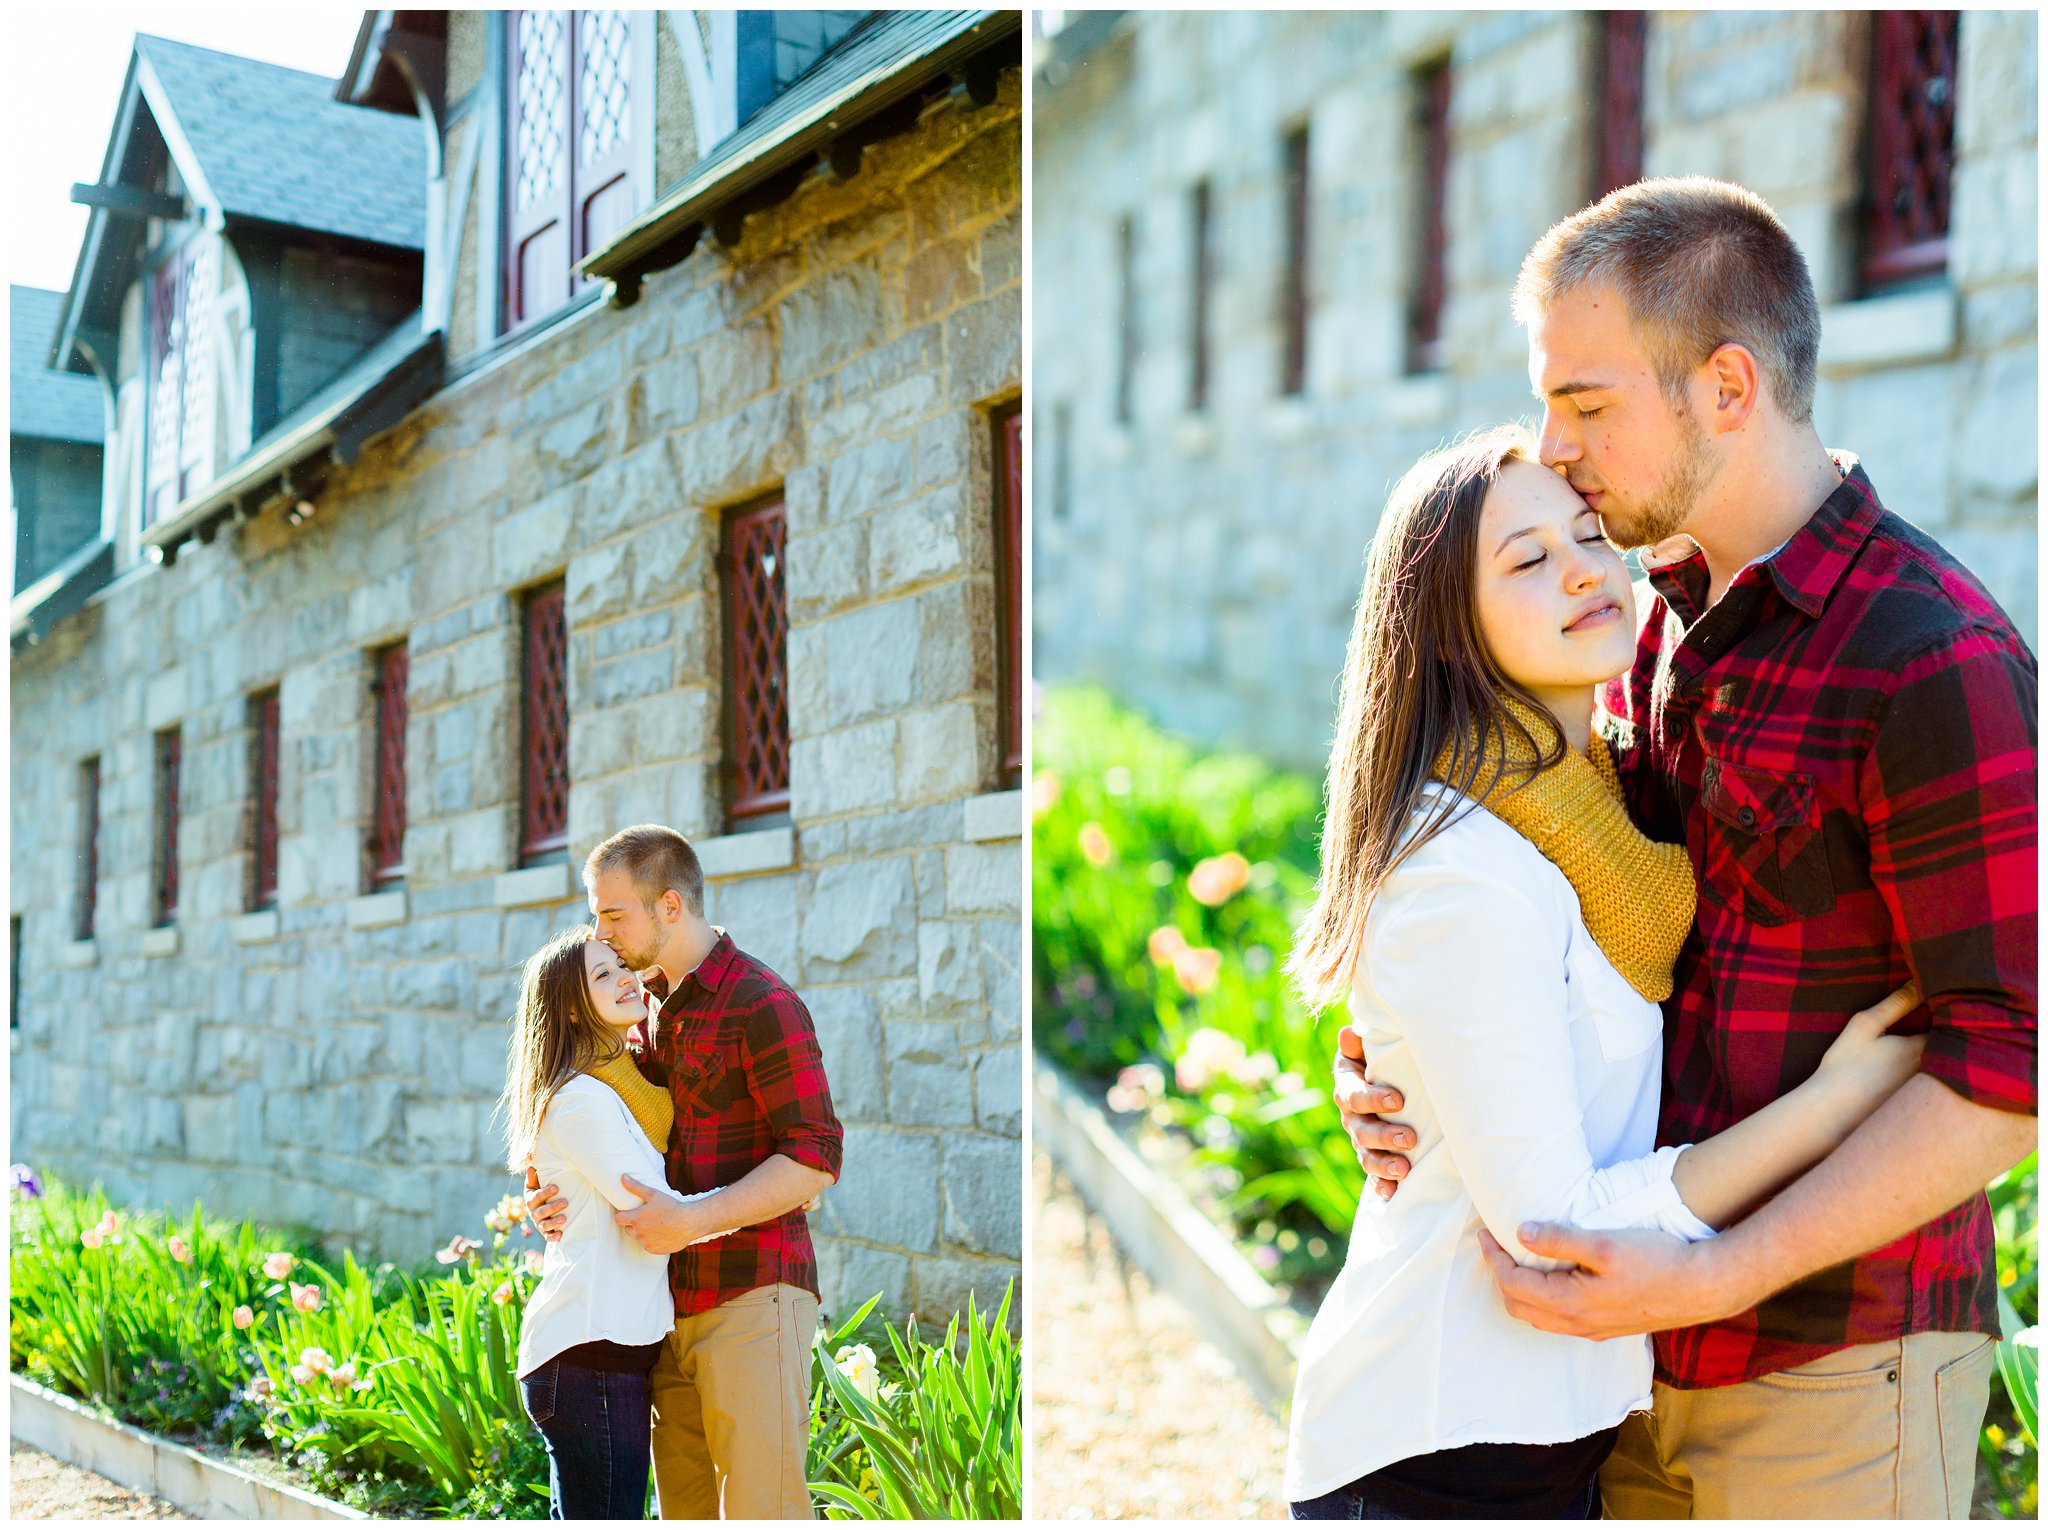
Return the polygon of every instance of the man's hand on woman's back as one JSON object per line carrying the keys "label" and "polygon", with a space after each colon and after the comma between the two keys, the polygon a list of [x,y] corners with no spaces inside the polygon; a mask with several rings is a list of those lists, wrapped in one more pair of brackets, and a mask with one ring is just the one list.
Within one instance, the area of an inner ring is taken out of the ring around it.
{"label": "man's hand on woman's back", "polygon": [[1344,1025],[1339,1032],[1339,1048],[1333,1063],[1335,1078],[1333,1097],[1361,1164],[1370,1176],[1371,1191],[1384,1201],[1391,1198],[1410,1166],[1399,1150],[1413,1148],[1416,1138],[1411,1128],[1382,1118],[1385,1114],[1402,1109],[1403,1095],[1391,1086],[1370,1082],[1362,1038],[1351,1024]]}

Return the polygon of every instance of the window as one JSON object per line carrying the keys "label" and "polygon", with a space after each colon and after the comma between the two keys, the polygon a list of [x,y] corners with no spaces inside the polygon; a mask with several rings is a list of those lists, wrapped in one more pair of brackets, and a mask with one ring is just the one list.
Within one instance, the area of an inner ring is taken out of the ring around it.
{"label": "window", "polygon": [[1599,52],[1597,94],[1600,116],[1597,128],[1596,199],[1643,177],[1643,90],[1648,18],[1643,11],[1606,11],[1597,13]]}
{"label": "window", "polygon": [[92,939],[95,933],[100,815],[100,758],[94,757],[83,762],[80,772],[81,802],[81,838],[79,880],[74,928],[74,939]]}
{"label": "window", "polygon": [[1118,287],[1117,348],[1114,418],[1118,424],[1128,425],[1133,419],[1135,374],[1137,358],[1137,326],[1135,278],[1135,233],[1133,220],[1126,216],[1118,225],[1116,261]]}
{"label": "window", "polygon": [[20,916],[12,916],[10,920],[10,1030],[19,1029],[20,1015],[22,920]]}
{"label": "window", "polygon": [[728,514],[721,565],[727,644],[726,704],[729,820],[734,825],[787,811],[789,803],[789,731],[787,707],[787,630],[784,557],[786,526],[784,503],[780,497]]}
{"label": "window", "polygon": [[149,285],[149,421],[143,525],[157,524],[210,477],[212,464],[213,393],[207,320],[218,283],[217,246],[212,237],[198,236],[189,239],[155,270]]}
{"label": "window", "polygon": [[520,864],[533,865],[567,849],[568,731],[565,605],[565,585],[559,581],[530,593],[525,604],[522,805]]}
{"label": "window", "polygon": [[1448,59],[1419,72],[1414,80],[1417,137],[1421,151],[1422,175],[1417,206],[1413,288],[1410,312],[1408,369],[1412,374],[1438,370],[1442,365],[1441,317],[1445,298],[1446,188],[1450,154],[1450,110],[1452,78]]}
{"label": "window", "polygon": [[558,309],[580,284],[571,274],[572,265],[629,221],[648,195],[640,160],[650,137],[653,47],[652,12],[600,11],[522,11],[508,14],[507,234],[505,324],[511,329]]}
{"label": "window", "polygon": [[1305,124],[1288,135],[1284,145],[1285,243],[1281,303],[1283,331],[1281,390],[1284,395],[1299,395],[1305,390],[1308,317],[1308,250],[1310,185],[1309,181],[1308,130]]}
{"label": "window", "polygon": [[252,911],[275,908],[277,899],[278,848],[279,692],[274,686],[249,698],[249,722],[251,733],[251,778],[253,785],[252,851],[247,906]]}
{"label": "window", "polygon": [[1051,485],[1051,515],[1054,520],[1065,521],[1071,514],[1072,408],[1065,400],[1053,407]]}
{"label": "window", "polygon": [[407,689],[409,661],[407,644],[400,642],[383,649],[373,656],[374,676],[372,683],[376,719],[372,826],[368,852],[370,888],[374,892],[401,882],[404,878],[405,784],[405,754],[408,713]]}
{"label": "window", "polygon": [[1014,403],[997,411],[993,418],[994,433],[996,537],[999,609],[998,711],[999,767],[1002,786],[1011,787],[1021,784],[1024,748],[1023,709],[1024,667],[1023,620],[1023,562],[1021,410]]}
{"label": "window", "polygon": [[179,892],[178,869],[179,785],[181,743],[180,730],[176,726],[155,735],[155,784],[156,830],[154,849],[153,925],[171,925],[176,919]]}
{"label": "window", "polygon": [[1211,188],[1206,180],[1193,187],[1191,202],[1191,276],[1189,409],[1200,412],[1208,403],[1211,286],[1213,278],[1213,262],[1211,216]]}
{"label": "window", "polygon": [[1868,192],[1863,277],[1866,290],[1876,290],[1942,271],[1946,264],[1953,148],[1958,20],[1957,12],[1874,12],[1868,129]]}

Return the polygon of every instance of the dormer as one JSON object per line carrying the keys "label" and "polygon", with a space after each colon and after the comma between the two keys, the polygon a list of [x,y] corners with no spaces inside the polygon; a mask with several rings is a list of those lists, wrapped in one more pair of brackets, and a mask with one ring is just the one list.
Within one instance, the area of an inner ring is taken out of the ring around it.
{"label": "dormer", "polygon": [[391,422],[394,391],[415,403],[439,350],[420,318],[426,215],[426,151],[418,123],[338,101],[330,78],[147,36],[137,37],[98,183],[73,189],[92,212],[50,357],[57,369],[98,375],[114,398],[102,488],[117,568],[145,555],[168,560],[195,534],[206,541],[225,516],[248,517],[281,497],[302,503],[319,478],[323,453],[349,454],[368,431]]}

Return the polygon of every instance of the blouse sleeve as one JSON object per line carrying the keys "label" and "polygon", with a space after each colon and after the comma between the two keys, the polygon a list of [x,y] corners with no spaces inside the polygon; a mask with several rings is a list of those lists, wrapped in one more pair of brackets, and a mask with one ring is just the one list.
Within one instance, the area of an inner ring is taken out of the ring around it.
{"label": "blouse sleeve", "polygon": [[1546,912],[1526,888],[1497,870],[1459,866],[1409,888],[1374,923],[1368,982],[1400,1026],[1443,1131],[1443,1142],[1490,1233],[1521,1263],[1548,1269],[1560,1265],[1523,1249],[1515,1232],[1524,1221],[1567,1223],[1590,1229],[1653,1228],[1695,1242],[1714,1233],[1687,1210],[1670,1180],[1677,1147],[1602,1168],[1593,1164],[1584,1132],[1555,912]]}

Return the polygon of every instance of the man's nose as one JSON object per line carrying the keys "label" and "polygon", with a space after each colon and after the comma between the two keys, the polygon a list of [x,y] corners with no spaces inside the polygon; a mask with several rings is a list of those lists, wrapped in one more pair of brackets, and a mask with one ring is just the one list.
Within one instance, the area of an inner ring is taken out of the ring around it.
{"label": "man's nose", "polygon": [[1567,426],[1565,415],[1562,411],[1546,405],[1544,412],[1539,443],[1539,455],[1544,466],[1558,468],[1577,460],[1580,454],[1577,444]]}

